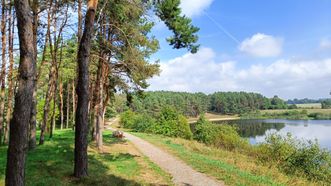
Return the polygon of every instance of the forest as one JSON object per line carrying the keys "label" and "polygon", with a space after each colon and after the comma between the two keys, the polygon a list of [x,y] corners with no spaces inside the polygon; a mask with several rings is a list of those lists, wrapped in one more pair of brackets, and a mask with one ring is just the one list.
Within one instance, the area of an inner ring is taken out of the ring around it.
{"label": "forest", "polygon": [[[196,117],[202,113],[211,112],[222,114],[241,114],[259,110],[276,109],[285,109],[289,108],[285,101],[276,96],[269,98],[257,93],[237,92],[217,92],[212,94],[196,93],[175,92],[167,91],[159,91],[149,92],[151,91],[140,94],[131,95],[132,100],[129,106],[132,110],[139,112],[157,113],[165,106],[171,106],[181,113],[186,116]],[[122,110],[123,105],[117,104],[117,110]]]}
{"label": "forest", "polygon": [[0,103],[0,141],[2,145],[8,145],[8,150],[6,174],[6,185],[24,185],[25,172],[24,168],[28,150],[35,149],[37,145],[43,145],[46,140],[53,138],[55,130],[70,128],[75,129],[74,168],[74,176],[78,178],[86,177],[88,173],[88,158],[87,153],[88,139],[92,139],[101,151],[103,144],[103,133],[104,117],[107,106],[113,104],[114,96],[118,91],[123,93],[138,92],[148,86],[146,80],[159,73],[159,66],[157,62],[150,62],[149,57],[159,49],[158,41],[150,32],[155,22],[149,19],[150,13],[164,23],[173,34],[167,40],[174,49],[185,48],[194,54],[199,49],[197,32],[199,28],[193,26],[190,19],[182,15],[179,6],[180,0],[150,1],[125,1],[109,0],[68,1],[50,0],[45,1],[35,0],[1,0],[1,67],[0,80],[1,84]]}

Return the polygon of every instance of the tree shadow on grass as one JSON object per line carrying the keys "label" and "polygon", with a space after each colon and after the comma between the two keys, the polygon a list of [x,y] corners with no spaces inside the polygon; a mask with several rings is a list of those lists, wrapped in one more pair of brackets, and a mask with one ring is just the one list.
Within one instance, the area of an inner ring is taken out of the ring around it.
{"label": "tree shadow on grass", "polygon": [[[117,175],[124,175],[122,174],[117,174],[116,170],[110,170],[108,165],[114,166],[119,165],[123,162],[134,162],[134,156],[126,153],[121,153],[114,155],[109,153],[103,154],[95,154],[89,155],[89,176],[82,179],[77,179],[72,176],[73,172],[74,153],[73,152],[73,136],[72,131],[68,133],[64,132],[63,135],[57,136],[55,135],[51,142],[47,142],[43,145],[38,147],[34,150],[29,152],[28,155],[26,165],[26,185],[41,186],[48,185],[46,186],[79,185],[93,185],[97,186],[102,185],[127,185],[129,186],[142,185],[134,180],[128,180]],[[4,183],[5,175],[6,163],[7,147],[0,147],[0,185]]]}

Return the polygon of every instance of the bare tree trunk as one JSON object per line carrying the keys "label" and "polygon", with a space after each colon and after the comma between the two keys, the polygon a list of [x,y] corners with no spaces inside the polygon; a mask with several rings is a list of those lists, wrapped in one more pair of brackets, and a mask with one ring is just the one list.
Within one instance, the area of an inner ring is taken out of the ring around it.
{"label": "bare tree trunk", "polygon": [[29,121],[31,112],[34,83],[36,62],[34,58],[33,31],[33,27],[32,18],[30,12],[29,0],[16,0],[14,1],[17,18],[18,33],[19,37],[20,53],[19,71],[18,82],[19,82],[17,92],[15,96],[15,103],[12,120],[10,126],[10,133],[6,171],[6,179],[5,184],[7,185],[24,186],[25,168],[25,162],[28,145],[28,137]]}
{"label": "bare tree trunk", "polygon": [[70,112],[70,84],[68,80],[67,85],[67,93],[66,108],[67,106],[66,111],[66,128],[67,130],[69,126]]}
{"label": "bare tree trunk", "polygon": [[7,78],[8,84],[8,95],[6,119],[7,123],[5,130],[4,143],[7,144],[9,139],[9,125],[11,117],[12,112],[13,100],[13,96],[14,92],[13,87],[13,70],[14,64],[13,47],[13,43],[14,25],[15,25],[14,22],[15,22],[12,13],[13,15],[12,9],[13,9],[12,5],[10,5],[9,14],[9,28],[8,33],[9,37],[8,41],[9,61],[9,69]]}
{"label": "bare tree trunk", "polygon": [[55,82],[54,94],[53,99],[53,100],[52,117],[51,115],[52,122],[51,120],[50,135],[50,139],[52,139],[54,131],[55,131],[56,125],[56,109],[57,95],[56,97],[57,93],[57,88],[56,88],[57,86]]}
{"label": "bare tree trunk", "polygon": [[91,139],[92,141],[96,141],[96,126],[95,105],[97,101],[96,99],[97,94],[96,93],[98,88],[97,83],[95,83],[96,85],[97,86],[93,87],[93,83],[91,83],[90,87],[90,90],[93,90],[89,92],[93,92],[93,94],[91,94],[89,105],[90,104],[89,112],[90,114],[91,131]]}
{"label": "bare tree trunk", "polygon": [[74,131],[75,126],[75,122],[76,108],[76,99],[75,80],[73,80],[72,83],[72,127]]}
{"label": "bare tree trunk", "polygon": [[88,132],[88,115],[89,93],[89,61],[91,44],[91,40],[93,33],[94,22],[98,0],[88,0],[88,7],[85,19],[85,25],[83,34],[80,43],[78,53],[78,77],[77,92],[78,98],[76,120],[75,141],[74,176],[79,178],[84,177],[88,175],[88,159],[87,154],[88,138],[87,140]]}
{"label": "bare tree trunk", "polygon": [[64,109],[63,94],[63,86],[62,79],[60,79],[59,88],[60,104],[60,129],[63,130],[64,122]]}
{"label": "bare tree trunk", "polygon": [[4,123],[4,117],[5,97],[5,86],[6,66],[6,62],[7,64],[6,55],[6,44],[7,46],[6,39],[6,23],[7,17],[6,4],[6,0],[2,0],[2,10],[1,17],[2,15],[1,26],[1,32],[2,38],[1,36],[2,46],[2,61],[0,79],[1,86],[0,93],[0,144],[2,144]]}
{"label": "bare tree trunk", "polygon": [[[37,91],[38,75],[36,74],[34,85],[33,100],[30,118],[29,123],[30,123],[29,140],[29,148],[30,150],[35,148],[36,146],[36,117],[37,111],[36,107],[37,105],[37,100],[36,95],[37,97]],[[33,14],[33,41],[35,53],[34,56],[35,61],[37,62],[37,40],[38,22],[39,18],[38,13],[39,4],[38,0],[33,0],[32,10]]]}
{"label": "bare tree trunk", "polygon": [[97,77],[96,89],[98,89],[97,94],[97,100],[95,108],[96,108],[95,115],[96,113],[96,141],[97,147],[99,151],[102,151],[103,141],[102,135],[103,129],[103,121],[102,117],[103,113],[103,88],[104,70],[103,72],[104,66],[103,57],[104,56],[100,55],[99,65]]}
{"label": "bare tree trunk", "polygon": [[77,38],[79,43],[81,41],[82,33],[82,18],[83,20],[82,15],[82,0],[78,0],[78,29]]}

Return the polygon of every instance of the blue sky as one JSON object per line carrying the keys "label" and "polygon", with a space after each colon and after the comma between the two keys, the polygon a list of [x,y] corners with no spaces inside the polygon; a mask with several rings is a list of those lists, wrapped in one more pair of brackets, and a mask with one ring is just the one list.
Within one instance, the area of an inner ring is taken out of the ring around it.
{"label": "blue sky", "polygon": [[161,60],[161,72],[160,76],[152,79],[150,90],[167,90],[210,93],[216,91],[248,91],[259,92],[268,96],[278,95],[286,99],[295,97],[302,98],[307,97],[312,98],[327,97],[331,87],[331,1],[325,0],[242,0],[182,0],[183,13],[192,18],[194,24],[200,28],[199,39],[201,50],[195,55],[190,54],[184,49],[175,51],[166,43],[165,38],[171,34],[162,23],[158,22],[152,33],[160,40],[161,50],[152,57]]}

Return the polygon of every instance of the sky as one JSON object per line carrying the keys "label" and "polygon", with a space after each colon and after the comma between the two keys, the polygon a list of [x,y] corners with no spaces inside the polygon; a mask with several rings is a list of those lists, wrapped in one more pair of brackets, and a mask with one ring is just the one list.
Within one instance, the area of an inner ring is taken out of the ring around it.
{"label": "sky", "polygon": [[175,50],[165,41],[171,34],[162,22],[157,21],[152,33],[160,40],[160,49],[151,59],[160,59],[161,74],[149,80],[150,86],[148,90],[163,90],[212,93],[218,91],[240,91],[257,92],[269,97],[277,95],[284,99],[303,98],[323,98],[330,97],[331,83],[331,0],[246,0],[181,0],[181,7],[184,14],[192,19],[194,25],[200,28],[199,37],[200,50],[195,54],[191,54],[185,49]]}

